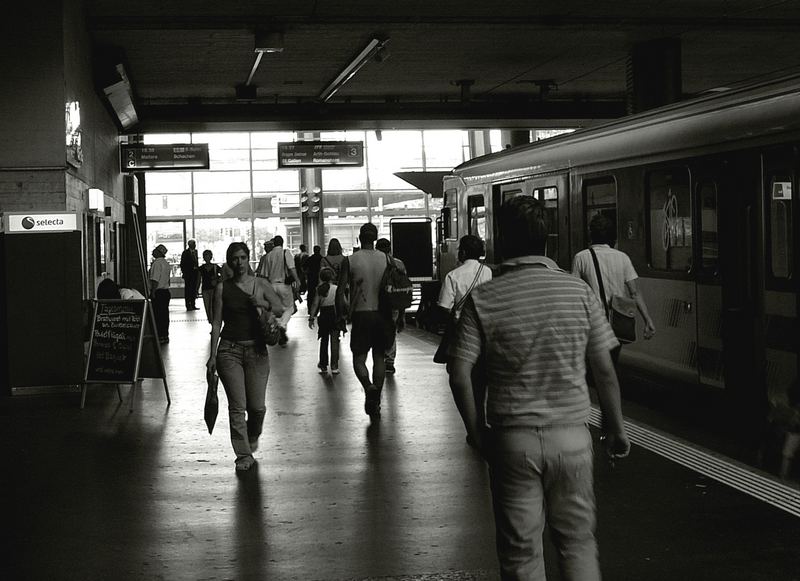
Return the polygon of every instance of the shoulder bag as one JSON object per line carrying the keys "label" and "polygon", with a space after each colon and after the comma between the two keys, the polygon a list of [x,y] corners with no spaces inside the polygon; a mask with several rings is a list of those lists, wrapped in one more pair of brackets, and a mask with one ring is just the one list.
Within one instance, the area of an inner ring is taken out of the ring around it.
{"label": "shoulder bag", "polygon": [[636,341],[636,303],[633,299],[616,295],[611,295],[611,300],[607,302],[598,260],[594,248],[589,248],[595,268],[600,296],[606,315],[617,338],[622,343],[630,343]]}
{"label": "shoulder bag", "polygon": [[478,269],[474,278],[470,286],[464,296],[451,308],[446,326],[439,345],[433,359],[434,363],[446,364],[449,360],[448,350],[455,333],[457,322],[456,315],[460,310],[476,285],[484,266],[482,263]]}

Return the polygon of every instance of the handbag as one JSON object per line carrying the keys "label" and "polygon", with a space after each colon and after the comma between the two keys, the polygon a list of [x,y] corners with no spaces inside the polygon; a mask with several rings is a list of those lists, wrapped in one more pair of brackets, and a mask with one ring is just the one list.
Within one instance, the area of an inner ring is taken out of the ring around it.
{"label": "handbag", "polygon": [[590,246],[589,250],[591,254],[596,272],[601,300],[605,310],[607,318],[617,339],[622,343],[630,343],[635,342],[637,338],[636,331],[636,311],[637,307],[634,299],[617,295],[613,295],[610,301],[606,301],[604,287],[597,257],[595,251]]}
{"label": "handbag", "polygon": [[204,418],[209,434],[212,434],[219,408],[218,393],[219,376],[215,373],[207,371],[207,382],[208,386],[207,391],[204,409]]}
{"label": "handbag", "polygon": [[450,344],[455,335],[457,324],[456,313],[458,313],[475,286],[476,286],[479,276],[485,265],[481,264],[470,286],[464,296],[451,308],[446,326],[433,359],[434,363],[446,364],[449,359],[448,353]]}
{"label": "handbag", "polygon": [[[257,318],[259,336],[258,341],[266,346],[273,346],[277,344],[280,338],[281,332],[276,318],[271,310],[254,307],[256,320]],[[255,293],[255,289],[256,283],[254,279],[253,290],[253,296]]]}

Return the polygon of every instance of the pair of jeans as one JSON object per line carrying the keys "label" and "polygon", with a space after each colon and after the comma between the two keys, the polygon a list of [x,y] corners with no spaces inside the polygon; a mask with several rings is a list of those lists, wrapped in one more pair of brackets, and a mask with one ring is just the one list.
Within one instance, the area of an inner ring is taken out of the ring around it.
{"label": "pair of jeans", "polygon": [[270,370],[268,352],[257,347],[254,341],[239,342],[221,339],[217,350],[216,363],[218,374],[225,390],[228,400],[230,431],[232,446],[238,460],[252,456],[251,442],[255,442],[261,434],[266,410],[265,398],[266,388]]}
{"label": "pair of jeans", "polygon": [[492,430],[490,438],[490,465],[492,494],[495,517],[497,551],[503,580],[542,581],[546,579],[543,555],[542,535],[547,522],[558,553],[561,578],[565,581],[598,581],[600,577],[597,547],[594,534],[596,519],[593,483],[593,446],[588,426],[581,424],[540,427],[511,427]]}

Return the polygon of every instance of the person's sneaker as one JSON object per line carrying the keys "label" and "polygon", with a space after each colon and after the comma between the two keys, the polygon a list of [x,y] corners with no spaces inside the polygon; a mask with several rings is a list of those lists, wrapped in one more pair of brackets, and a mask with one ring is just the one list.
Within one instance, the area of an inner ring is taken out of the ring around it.
{"label": "person's sneaker", "polygon": [[327,365],[318,364],[319,373],[323,374],[327,373]]}
{"label": "person's sneaker", "polygon": [[340,372],[338,368],[339,367],[331,366],[331,374],[336,375],[338,375]]}
{"label": "person's sneaker", "polygon": [[280,337],[278,341],[278,345],[282,347],[286,346],[288,342],[288,338],[287,334],[285,330],[281,329],[280,333]]}
{"label": "person's sneaker", "polygon": [[370,386],[365,391],[365,413],[371,417],[380,417],[380,392],[374,386]]}
{"label": "person's sneaker", "polygon": [[387,363],[385,366],[385,373],[388,374],[394,374],[396,370],[394,365],[392,362],[391,364]]}

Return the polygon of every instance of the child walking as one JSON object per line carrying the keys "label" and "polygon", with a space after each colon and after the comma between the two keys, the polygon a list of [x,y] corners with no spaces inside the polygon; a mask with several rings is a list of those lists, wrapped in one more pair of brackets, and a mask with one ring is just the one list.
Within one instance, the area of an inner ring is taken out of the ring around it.
{"label": "child walking", "polygon": [[318,337],[320,341],[319,361],[318,366],[320,373],[327,373],[329,360],[328,355],[328,346],[330,342],[330,372],[335,375],[339,373],[338,365],[339,355],[339,328],[336,313],[335,300],[337,285],[332,283],[334,272],[331,268],[322,268],[319,274],[319,281],[314,298],[309,308],[309,317],[308,322],[309,328],[313,329],[315,320],[318,320]]}

